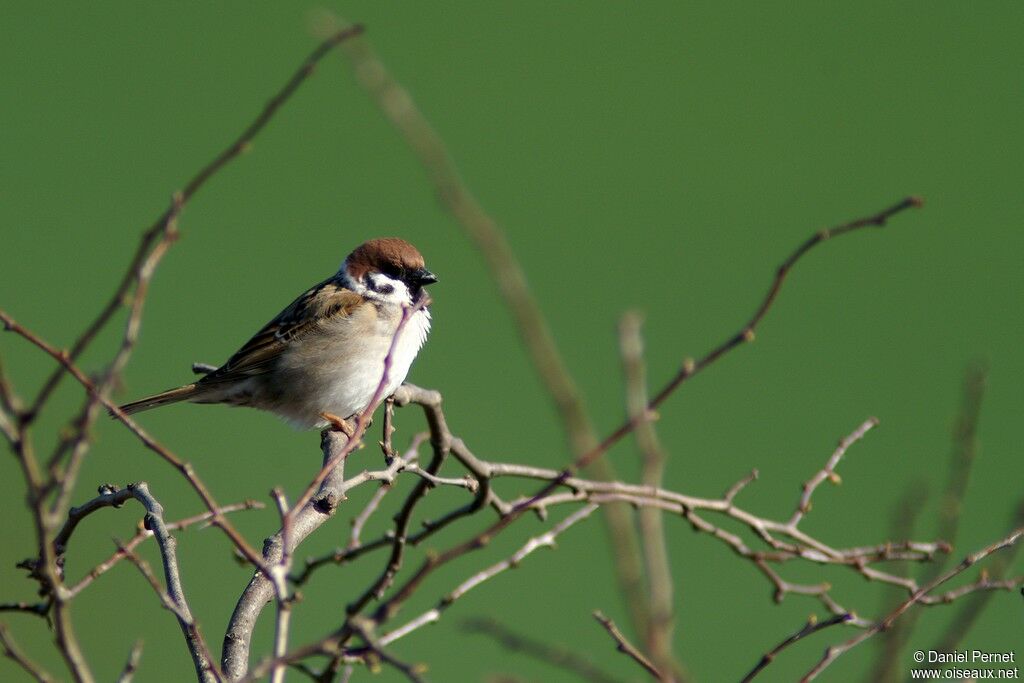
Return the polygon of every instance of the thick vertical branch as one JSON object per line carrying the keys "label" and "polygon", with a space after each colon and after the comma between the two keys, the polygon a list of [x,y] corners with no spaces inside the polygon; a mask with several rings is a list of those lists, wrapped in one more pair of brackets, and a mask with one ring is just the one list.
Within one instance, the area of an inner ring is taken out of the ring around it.
{"label": "thick vertical branch", "polygon": [[[344,498],[344,459],[338,457],[346,451],[349,441],[343,432],[327,430],[321,433],[321,445],[324,463],[336,462],[335,467],[323,481],[318,491],[288,522],[287,547],[284,540],[284,528],[264,543],[263,562],[270,567],[280,563],[285,552],[292,553],[303,540],[335,514],[338,505]],[[222,658],[222,668],[227,679],[233,681],[242,678],[247,671],[252,634],[261,610],[275,597],[275,586],[263,572],[257,570],[239,600],[231,617],[224,640]]]}
{"label": "thick vertical branch", "polygon": [[[646,571],[648,594],[648,618],[644,635],[646,648],[656,667],[668,682],[682,672],[672,653],[674,602],[674,590],[678,584],[672,577],[661,510],[653,506],[643,506],[638,512],[641,543]],[[620,321],[620,350],[625,376],[627,409],[629,417],[637,423],[636,436],[642,459],[642,484],[653,490],[661,488],[666,457],[652,423],[654,418],[647,409],[647,389],[640,315],[627,312]]]}

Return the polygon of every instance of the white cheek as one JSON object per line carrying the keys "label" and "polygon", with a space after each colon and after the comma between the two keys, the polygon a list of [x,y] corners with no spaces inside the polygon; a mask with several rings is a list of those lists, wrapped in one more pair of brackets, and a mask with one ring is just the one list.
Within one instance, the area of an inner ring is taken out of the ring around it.
{"label": "white cheek", "polygon": [[365,277],[367,284],[365,295],[371,298],[388,303],[411,303],[410,293],[405,283],[382,274],[376,274],[368,273]]}

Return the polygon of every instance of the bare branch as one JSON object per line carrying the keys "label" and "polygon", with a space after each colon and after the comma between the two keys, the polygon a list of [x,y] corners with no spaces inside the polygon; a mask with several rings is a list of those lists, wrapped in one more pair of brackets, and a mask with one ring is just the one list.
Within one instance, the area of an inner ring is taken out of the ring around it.
{"label": "bare branch", "polygon": [[[431,482],[426,479],[421,479],[409,494],[400,510],[395,517],[395,529],[392,538],[392,552],[385,567],[378,578],[363,592],[361,596],[347,606],[346,610],[349,615],[357,614],[373,599],[379,599],[391,585],[404,560],[408,531],[413,511],[431,486]],[[427,472],[434,474],[438,471],[450,452],[451,446],[451,436],[440,408],[440,395],[426,397],[435,402],[428,416],[430,426],[433,457],[427,468]],[[396,397],[396,404],[401,405],[401,400]]]}
{"label": "bare branch", "polygon": [[371,620],[364,617],[355,616],[351,621],[356,634],[363,639],[372,654],[378,658],[404,674],[406,678],[414,683],[426,683],[420,674],[426,669],[423,665],[406,663],[399,660],[384,650],[385,645],[373,633],[374,624]]}
{"label": "bare branch", "polygon": [[811,508],[811,499],[818,486],[827,479],[836,485],[841,482],[839,475],[835,473],[835,468],[851,445],[862,439],[867,432],[878,425],[879,421],[874,417],[870,417],[853,432],[841,440],[823,469],[818,472],[803,485],[802,494],[789,524],[794,527],[799,524],[803,517]]}
{"label": "bare branch", "polygon": [[[298,544],[335,514],[338,505],[344,498],[344,454],[348,452],[350,441],[343,432],[325,430],[321,435],[321,447],[325,463],[336,463],[334,468],[323,482],[318,493],[307,501],[297,513],[291,514],[288,523],[288,553],[293,553]],[[222,657],[222,667],[227,680],[236,680],[244,676],[247,669],[251,637],[258,617],[263,608],[275,595],[275,585],[264,572],[257,571],[240,597],[230,620],[224,641]],[[280,563],[285,551],[285,524],[281,524],[283,529],[264,543],[263,562],[270,566]]]}
{"label": "bare branch", "polygon": [[[380,643],[385,646],[407,635],[422,626],[438,621],[445,610],[471,590],[488,580],[509,569],[516,567],[528,556],[539,548],[546,547],[554,548],[557,537],[572,526],[588,517],[597,509],[598,505],[588,505],[576,511],[557,524],[544,534],[531,538],[513,555],[471,576],[442,598],[438,605],[401,627],[381,637]],[[386,602],[373,617],[374,623],[382,623],[388,614],[389,606]]]}
{"label": "bare branch", "polygon": [[[442,140],[416,106],[409,92],[394,78],[366,40],[353,40],[343,47],[357,78],[408,145],[426,171],[441,205],[450,212],[483,257],[503,299],[516,322],[516,327],[538,377],[552,399],[574,458],[594,449],[596,435],[577,387],[556,345],[547,322],[527,283],[524,271],[507,241],[504,231],[476,199],[461,177]],[[624,592],[637,595],[642,590],[636,536],[629,510],[624,506],[605,506],[607,537],[612,546],[617,579]],[[597,478],[611,481],[617,478],[611,464],[604,457],[590,459]],[[638,628],[646,623],[641,600],[628,600],[638,608],[632,616]],[[444,519],[445,525],[478,509],[477,505]],[[482,502],[487,496],[486,491],[478,500]]]}
{"label": "bare branch", "polygon": [[[68,595],[72,598],[76,596],[96,579],[107,572],[114,566],[127,557],[124,550],[134,551],[136,547],[148,538],[153,537],[153,532],[148,529],[141,527],[137,533],[120,547],[111,557],[94,567],[76,584],[68,589]],[[215,513],[206,512],[201,514],[189,517],[167,524],[168,530],[174,531],[188,528],[192,526],[209,524]],[[238,511],[257,509],[264,507],[263,503],[249,500],[242,503],[225,506],[219,509],[219,514],[227,514]]]}
{"label": "bare branch", "polygon": [[222,677],[216,667],[206,643],[193,617],[182,586],[176,551],[176,539],[171,535],[163,516],[163,507],[151,494],[145,481],[127,486],[127,490],[146,509],[145,527],[153,533],[160,550],[166,586],[164,590],[133,551],[123,547],[120,548],[127,558],[135,563],[151,583],[167,608],[176,615],[191,655],[200,681],[220,681]]}
{"label": "bare branch", "polygon": [[[277,599],[277,612],[275,625],[273,654],[276,659],[282,657],[286,653],[290,626],[292,599],[288,594],[285,579],[291,567],[292,552],[290,522],[288,515],[289,507],[285,496],[282,490],[275,488],[272,492],[281,518],[282,550],[280,561],[275,565],[277,579],[274,588]],[[271,668],[270,683],[283,683],[286,667],[282,664],[277,664]]]}
{"label": "bare branch", "polygon": [[[673,580],[669,563],[661,509],[656,506],[642,506],[639,511],[640,537],[646,571],[648,591],[647,629],[644,635],[646,647],[658,670],[667,674],[681,670],[672,652],[674,591],[679,582]],[[666,457],[653,426],[654,417],[647,408],[648,401],[640,316],[636,313],[627,313],[621,317],[619,328],[619,343],[625,378],[627,411],[630,419],[636,422],[636,436],[642,459],[641,484],[652,489],[661,488]]]}
{"label": "bare branch", "polygon": [[485,635],[491,638],[511,652],[524,654],[534,659],[564,670],[593,683],[620,683],[617,679],[610,677],[601,669],[593,664],[587,657],[576,653],[564,647],[552,645],[542,640],[532,638],[526,635],[515,632],[491,618],[476,618],[463,621],[462,626],[466,633]]}
{"label": "bare branch", "polygon": [[261,558],[252,548],[224,515],[219,512],[221,508],[205,485],[196,473],[192,465],[184,461],[152,437],[139,425],[116,405],[97,392],[92,382],[71,360],[67,352],[58,350],[36,335],[19,324],[5,312],[0,309],[0,322],[4,323],[5,329],[19,335],[45,352],[67,369],[69,373],[117,419],[121,422],[150,450],[154,452],[170,464],[183,476],[200,497],[212,515],[210,521],[224,532],[248,561],[265,571]]}
{"label": "bare branch", "polygon": [[415,105],[410,94],[394,79],[366,40],[354,40],[342,47],[352,64],[354,73],[382,112],[402,136],[426,170],[440,203],[450,212],[483,256],[505,302],[515,319],[516,327],[529,354],[539,379],[552,397],[573,451],[577,455],[591,448],[595,441],[594,433],[578,390],[558,350],[546,321],[527,284],[524,272],[507,241],[503,231],[479,203],[462,180],[443,142]]}
{"label": "bare branch", "polygon": [[52,683],[55,679],[47,672],[28,658],[23,651],[14,640],[6,624],[0,623],[0,646],[2,646],[5,656],[13,661],[21,667],[27,674],[40,683]]}
{"label": "bare branch", "polygon": [[659,681],[665,680],[663,675],[647,658],[647,657],[628,641],[611,619],[606,616],[600,611],[595,611],[593,614],[594,618],[602,625],[615,642],[617,650],[631,658],[652,676]]}
{"label": "bare branch", "polygon": [[[121,282],[108,302],[95,319],[77,339],[67,354],[70,363],[74,363],[127,299],[133,285],[139,282],[138,275],[155,245],[166,237],[167,227],[171,225],[191,198],[216,174],[225,166],[248,149],[254,139],[307,78],[313,73],[320,60],[340,43],[363,32],[363,26],[355,25],[338,31],[317,46],[284,86],[267,103],[261,112],[246,128],[238,138],[191,178],[180,192],[176,194],[169,207],[142,236],[139,246]],[[28,412],[30,419],[38,413],[62,378],[67,365],[54,371],[46,381]],[[155,262],[150,260],[150,266],[155,266]]]}
{"label": "bare branch", "polygon": [[9,602],[7,603],[0,603],[0,612],[19,612],[29,614],[46,618],[49,613],[50,605],[45,602],[34,603],[24,602]]}
{"label": "bare branch", "polygon": [[80,506],[73,507],[69,510],[66,522],[57,534],[53,542],[58,554],[63,554],[73,532],[84,518],[96,511],[108,507],[120,507],[126,502],[136,497],[131,486],[121,489],[112,485],[106,484],[99,487],[99,495]]}
{"label": "bare branch", "polygon": [[143,640],[137,640],[130,651],[128,659],[117,680],[117,683],[131,683],[138,666],[141,659],[143,648]]}
{"label": "bare branch", "polygon": [[[648,404],[648,410],[655,410],[684,383],[736,348],[755,339],[755,330],[771,309],[790,271],[805,254],[822,242],[868,227],[884,227],[889,219],[910,208],[923,206],[923,200],[917,197],[908,197],[876,214],[819,231],[807,239],[791,253],[779,267],[766,295],[753,315],[739,331],[715,347],[698,361],[686,360],[675,375],[655,395]],[[635,420],[627,420],[607,436],[592,450],[577,461],[576,466],[583,467],[619,441],[636,427]]]}
{"label": "bare branch", "polygon": [[[939,640],[935,651],[949,652],[956,649],[964,635],[970,632],[970,628],[987,606],[993,595],[993,591],[979,591],[968,599],[949,623],[949,627]],[[987,575],[994,581],[1000,581],[1019,554],[1022,544],[1018,543],[1011,548],[993,558],[987,568]],[[1024,526],[1024,501],[1018,505],[1013,518],[1011,526],[1017,528]]]}
{"label": "bare branch", "polygon": [[[953,545],[958,534],[962,503],[967,490],[971,472],[978,450],[977,431],[987,378],[987,368],[980,362],[974,362],[968,366],[964,374],[960,409],[954,425],[949,469],[946,478],[946,485],[939,502],[938,537]],[[872,674],[878,680],[895,677],[900,660],[900,653],[915,625],[919,612],[912,612],[898,622],[883,635],[883,649]],[[926,583],[937,576],[946,562],[944,558],[925,567],[918,578],[921,583]]]}
{"label": "bare branch", "polygon": [[392,489],[391,484],[383,483],[374,493],[371,498],[361,512],[352,521],[352,528],[349,541],[346,549],[351,551],[362,546],[361,537],[362,531],[371,516],[376,512],[384,498]]}
{"label": "bare branch", "polygon": [[949,570],[917,589],[905,600],[883,619],[845,642],[827,648],[821,660],[805,674],[800,683],[813,680],[843,654],[874,635],[891,627],[892,624],[916,604],[945,604],[955,599],[979,590],[1007,589],[1021,585],[1024,580],[1024,576],[1007,582],[992,582],[984,574],[975,582],[966,586],[939,596],[931,596],[932,591],[965,571],[978,562],[1000,550],[1014,546],[1024,537],[1024,526],[1002,539],[966,557],[955,567]]}
{"label": "bare branch", "polygon": [[783,650],[810,635],[834,625],[846,623],[854,617],[850,614],[837,614],[826,620],[820,621],[813,615],[801,629],[785,639],[764,655],[750,672],[742,679],[742,683],[748,683],[770,664]]}
{"label": "bare branch", "polygon": [[13,386],[5,372],[2,357],[0,357],[0,432],[12,445],[18,440],[18,427],[15,425],[21,421],[21,402],[14,390]]}
{"label": "bare branch", "polygon": [[[922,202],[916,198],[908,198],[876,214],[816,233],[795,250],[779,269],[766,297],[754,315],[739,333],[721,344],[696,363],[685,363],[683,369],[648,404],[648,409],[654,409],[689,378],[712,364],[745,341],[753,339],[754,330],[770,309],[788,272],[801,256],[823,240],[848,233],[867,226],[883,226],[890,217],[911,207],[919,206]],[[410,581],[412,585],[420,583],[427,575],[456,558],[486,546],[491,539],[512,524],[527,510],[532,508],[542,499],[570,479],[577,470],[592,462],[618,441],[637,427],[637,420],[629,419],[593,449],[576,459],[573,465],[561,471],[556,479],[550,481],[530,498],[516,505],[513,510],[473,537],[425,561]],[[779,529],[801,541],[812,540],[789,525],[779,525]],[[860,573],[873,578],[885,578],[899,583],[898,579],[863,567]],[[760,530],[770,537],[769,530],[762,525]]]}

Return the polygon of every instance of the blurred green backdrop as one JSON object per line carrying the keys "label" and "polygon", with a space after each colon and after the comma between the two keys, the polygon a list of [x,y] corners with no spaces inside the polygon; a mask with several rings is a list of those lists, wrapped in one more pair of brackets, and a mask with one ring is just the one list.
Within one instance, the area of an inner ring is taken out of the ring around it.
{"label": "blurred green backdrop", "polygon": [[[841,465],[843,486],[822,488],[806,528],[840,546],[888,539],[893,507],[910,486],[931,491],[916,536],[932,537],[964,367],[975,357],[987,358],[992,372],[982,418],[983,451],[968,487],[957,553],[970,551],[1005,533],[1021,489],[1022,217],[1024,7],[1019,3],[587,3],[344,3],[328,8],[367,25],[370,39],[449,146],[470,187],[508,233],[602,432],[624,414],[614,324],[626,308],[644,311],[652,384],[736,330],[760,299],[778,261],[813,230],[878,210],[910,192],[926,197],[926,209],[901,216],[889,227],[825,245],[800,264],[754,345],[730,356],[666,403],[659,429],[671,456],[666,485],[694,494],[715,496],[754,466],[763,474],[741,500],[761,515],[788,516],[804,479],[823,464],[835,441],[872,413],[883,422]],[[68,344],[111,292],[140,234],[187,178],[238,133],[313,47],[308,13],[321,3],[3,3],[0,199],[0,305],[56,344]],[[350,248],[371,235],[398,234],[416,242],[437,274],[435,331],[410,380],[443,390],[452,427],[483,457],[558,466],[567,460],[558,426],[481,260],[437,203],[419,165],[354,81],[342,57],[330,57],[243,157],[207,185],[180,220],[183,233],[154,280],[140,344],[120,396],[128,399],[186,381],[191,361],[219,362],[303,288],[332,272]],[[534,682],[572,679],[461,629],[463,619],[489,613],[512,627],[572,648],[628,681],[642,678],[588,615],[597,607],[626,624],[597,517],[565,534],[556,553],[543,552],[454,605],[442,622],[400,642],[394,651],[407,660],[428,662],[434,681],[480,681],[490,672],[514,673]],[[678,590],[677,652],[699,681],[738,680],[762,654],[819,608],[795,595],[776,607],[760,573],[675,518],[666,520]],[[298,493],[319,461],[316,434],[295,432],[263,413],[179,405],[143,416],[142,423],[194,464],[222,502],[261,497],[275,484]],[[98,677],[111,681],[137,636],[146,640],[139,681],[190,680],[191,666],[176,625],[132,566],[120,566],[76,602],[75,622]],[[208,639],[218,648],[228,614],[250,572],[232,563],[225,539],[210,531],[181,535],[185,587]],[[201,504],[173,473],[112,423],[104,422],[80,482],[79,502],[99,483],[148,480],[172,517],[195,513]],[[1,600],[32,599],[33,587],[12,564],[34,552],[14,461],[3,459]],[[303,643],[337,622],[351,591],[377,569],[378,558],[361,567],[327,570],[305,592],[293,641]],[[1024,608],[1018,596],[1001,594],[963,642],[966,647],[1005,652],[1019,647]],[[92,516],[71,549],[71,576],[110,553],[110,536],[129,537],[140,512],[130,508]],[[413,616],[471,573],[508,553],[544,526],[528,520],[484,554],[470,555],[438,575],[403,614]],[[871,617],[881,611],[880,589],[836,570],[792,568],[791,578],[833,580],[844,603]],[[851,630],[830,629],[786,652],[764,678],[790,681]],[[30,393],[52,365],[15,337],[2,337],[0,351],[18,386]],[[63,676],[40,619],[3,615],[32,655]],[[937,606],[925,612],[910,647],[928,649],[946,628],[954,610]],[[845,656],[823,679],[858,680],[875,659],[869,644]],[[67,381],[37,433],[43,442],[82,395]],[[349,527],[338,519],[303,547],[302,556],[341,544]],[[236,517],[249,539],[260,539],[276,526],[273,512]],[[637,451],[627,442],[612,454],[623,476],[636,478]],[[84,363],[99,368],[121,330],[115,326]],[[399,414],[401,437],[422,428],[419,414]],[[478,527],[468,522],[436,540],[444,548]],[[434,493],[430,510],[456,505],[459,491]],[[3,660],[0,679],[20,681],[21,671]],[[270,632],[263,628],[256,647],[265,653]]]}

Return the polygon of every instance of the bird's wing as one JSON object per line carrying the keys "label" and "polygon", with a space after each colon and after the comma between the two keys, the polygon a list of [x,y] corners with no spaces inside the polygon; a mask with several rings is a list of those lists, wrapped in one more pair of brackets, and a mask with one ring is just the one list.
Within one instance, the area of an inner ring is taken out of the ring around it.
{"label": "bird's wing", "polygon": [[201,384],[228,382],[268,372],[274,362],[288,345],[303,336],[317,330],[322,321],[338,316],[349,317],[358,306],[364,303],[363,297],[341,285],[337,280],[331,278],[315,286],[301,295],[258,332],[222,366],[200,380]]}

